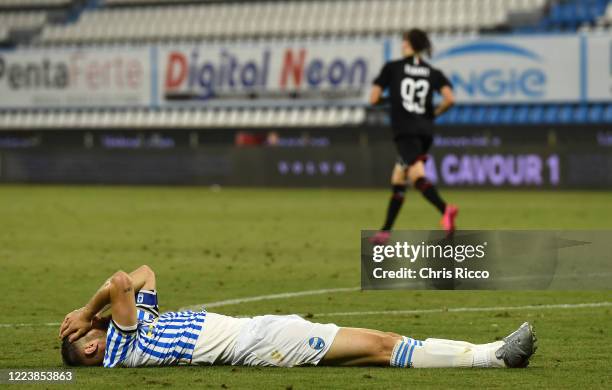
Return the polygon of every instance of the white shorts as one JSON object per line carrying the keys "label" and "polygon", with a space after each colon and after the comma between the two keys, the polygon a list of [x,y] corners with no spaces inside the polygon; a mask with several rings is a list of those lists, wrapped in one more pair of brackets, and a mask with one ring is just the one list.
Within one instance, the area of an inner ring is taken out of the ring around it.
{"label": "white shorts", "polygon": [[310,322],[296,315],[281,316],[275,315],[266,315],[252,318],[241,330],[235,345],[232,365],[290,367],[304,365],[317,365],[329,350],[339,329],[335,324],[322,324]]}
{"label": "white shorts", "polygon": [[251,320],[250,318],[238,318],[207,312],[202,331],[199,336],[195,346],[191,363],[195,365],[231,364],[233,359],[236,343],[242,330]]}

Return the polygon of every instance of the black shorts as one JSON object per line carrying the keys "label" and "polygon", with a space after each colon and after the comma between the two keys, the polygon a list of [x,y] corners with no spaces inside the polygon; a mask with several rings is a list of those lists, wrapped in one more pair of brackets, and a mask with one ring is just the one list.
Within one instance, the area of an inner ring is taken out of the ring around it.
{"label": "black shorts", "polygon": [[433,137],[430,135],[401,135],[395,139],[396,146],[399,154],[398,159],[398,163],[406,167],[411,165],[418,161],[427,161],[427,154],[433,142]]}

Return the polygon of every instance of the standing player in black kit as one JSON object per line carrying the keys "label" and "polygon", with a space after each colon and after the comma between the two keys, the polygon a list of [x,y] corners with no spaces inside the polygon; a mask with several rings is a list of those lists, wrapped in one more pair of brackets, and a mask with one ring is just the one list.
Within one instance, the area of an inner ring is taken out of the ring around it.
{"label": "standing player in black kit", "polygon": [[[386,63],[380,74],[374,81],[370,99],[370,103],[374,105],[379,103],[384,90],[388,88],[391,106],[391,122],[399,157],[392,174],[393,194],[390,201],[384,226],[370,241],[379,244],[384,244],[389,240],[390,231],[403,203],[408,180],[431,203],[436,207],[443,216],[441,223],[447,234],[453,234],[455,227],[455,219],[458,213],[458,208],[444,202],[431,182],[426,178],[424,163],[427,159],[427,153],[433,141],[434,118],[443,114],[455,103],[451,82],[440,72],[422,59],[425,54],[431,55],[432,45],[426,33],[418,29],[413,29],[403,34],[402,47],[404,58]],[[434,92],[441,94],[443,100],[440,105],[434,108],[433,101]]]}

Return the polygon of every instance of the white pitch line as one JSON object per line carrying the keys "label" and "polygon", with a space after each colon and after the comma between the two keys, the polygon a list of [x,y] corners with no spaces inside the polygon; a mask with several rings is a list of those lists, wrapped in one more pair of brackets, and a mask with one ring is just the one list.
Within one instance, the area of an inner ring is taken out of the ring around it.
{"label": "white pitch line", "polygon": [[[503,310],[508,311],[526,310],[559,309],[572,309],[591,308],[612,307],[612,302],[596,302],[592,303],[562,304],[527,305],[517,306],[472,307],[447,308],[429,309],[399,310],[375,311],[336,312],[328,313],[322,313],[314,314],[313,317],[348,316],[385,315],[427,314],[444,313],[479,312],[499,311]],[[61,323],[51,323],[18,323],[14,324],[0,323],[0,328],[51,326],[59,326]]]}
{"label": "white pitch line", "polygon": [[384,315],[395,315],[418,314],[443,313],[479,312],[498,311],[534,310],[545,309],[570,309],[589,308],[612,307],[612,302],[598,302],[594,303],[560,304],[527,305],[519,306],[476,307],[443,308],[435,309],[396,310],[378,311],[365,311],[324,313],[314,314],[313,317],[340,316]]}
{"label": "white pitch line", "polygon": [[351,287],[349,288],[339,288],[329,289],[311,290],[296,292],[283,293],[248,297],[219,301],[184,307],[178,310],[200,309],[202,307],[209,308],[233,305],[252,302],[278,299],[291,298],[306,296],[319,295],[330,293],[361,291],[361,287]]}
{"label": "white pitch line", "polygon": [[[180,308],[179,311],[189,310],[193,309],[198,310],[203,307],[210,308],[223,306],[234,305],[251,302],[278,299],[300,297],[305,296],[320,295],[330,293],[351,292],[361,290],[361,287],[352,287],[348,288],[342,288],[324,289],[274,294],[232,299],[207,303]],[[0,328],[23,327],[50,326],[59,326],[60,323],[32,323],[4,324],[0,323]]]}
{"label": "white pitch line", "polygon": [[59,321],[58,323],[53,322],[49,322],[47,323],[16,323],[14,324],[0,323],[0,328],[24,327],[29,327],[48,326],[58,326],[60,325]]}

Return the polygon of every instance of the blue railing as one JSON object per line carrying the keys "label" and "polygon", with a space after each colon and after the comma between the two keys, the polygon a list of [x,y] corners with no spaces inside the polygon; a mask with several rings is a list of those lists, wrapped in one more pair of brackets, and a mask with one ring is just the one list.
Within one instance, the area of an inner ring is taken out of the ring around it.
{"label": "blue railing", "polygon": [[531,104],[509,105],[458,105],[437,120],[437,124],[454,125],[472,124],[476,125],[497,124],[516,124],[520,125],[537,124],[612,124],[612,104],[602,103],[593,103],[589,104]]}

